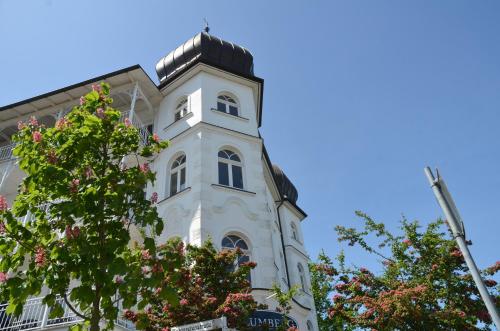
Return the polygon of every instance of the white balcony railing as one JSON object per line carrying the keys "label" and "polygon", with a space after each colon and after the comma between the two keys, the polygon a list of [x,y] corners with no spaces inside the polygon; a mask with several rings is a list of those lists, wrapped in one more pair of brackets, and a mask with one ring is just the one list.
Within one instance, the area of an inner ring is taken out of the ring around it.
{"label": "white balcony railing", "polygon": [[[17,317],[7,314],[6,311],[8,304],[4,303],[0,305],[0,331],[34,330],[43,330],[47,329],[60,328],[77,323],[83,320],[73,312],[69,308],[62,298],[57,299],[58,303],[62,305],[64,313],[61,317],[53,318],[49,318],[50,308],[42,303],[42,297],[36,298],[28,299],[21,314]],[[120,326],[122,329],[135,330],[134,324],[129,321],[119,317],[116,322],[116,325]]]}
{"label": "white balcony railing", "polygon": [[[130,120],[132,125],[139,130],[140,137],[142,145],[146,145],[149,143],[148,141],[150,134],[146,127],[142,122],[136,114],[133,115],[131,120]],[[119,119],[123,122],[127,118],[131,119],[130,118],[130,110],[126,110],[128,111],[121,111],[121,119]]]}
{"label": "white balcony railing", "polygon": [[64,312],[63,316],[55,318],[49,318],[50,310],[47,306],[42,303],[42,298],[33,298],[27,300],[22,312],[19,316],[8,315],[6,312],[7,304],[0,304],[0,330],[3,331],[26,330],[38,330],[63,326],[76,323],[82,320],[70,310],[62,298],[57,299],[58,303],[62,305]]}
{"label": "white balcony railing", "polygon": [[[142,144],[147,146],[150,133],[147,128],[135,113],[130,123],[139,130],[140,138]],[[10,160],[14,158],[12,151],[16,144],[12,142],[11,144],[5,145],[0,147],[0,163],[4,161]],[[121,112],[121,122],[125,121],[125,118],[129,118],[130,114],[129,110]]]}
{"label": "white balcony railing", "polygon": [[12,159],[13,157],[12,151],[16,144],[14,143],[10,143],[12,144],[1,146],[0,149],[0,162],[1,162]]}

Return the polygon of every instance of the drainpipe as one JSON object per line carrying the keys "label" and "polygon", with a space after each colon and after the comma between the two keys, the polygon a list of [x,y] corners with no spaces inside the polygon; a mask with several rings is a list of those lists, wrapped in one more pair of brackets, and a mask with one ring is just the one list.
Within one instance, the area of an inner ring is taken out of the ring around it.
{"label": "drainpipe", "polygon": [[280,213],[280,208],[287,199],[286,195],[283,196],[280,201],[275,201],[280,203],[277,207],[278,222],[280,231],[281,242],[282,246],[284,262],[285,262],[285,267],[287,279],[287,283],[290,290],[291,284],[290,279],[286,253],[285,248],[283,233],[281,220]]}

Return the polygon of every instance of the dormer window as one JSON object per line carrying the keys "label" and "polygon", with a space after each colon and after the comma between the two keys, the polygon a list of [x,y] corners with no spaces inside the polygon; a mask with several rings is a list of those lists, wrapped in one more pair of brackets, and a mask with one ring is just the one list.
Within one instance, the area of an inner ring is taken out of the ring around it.
{"label": "dormer window", "polygon": [[181,119],[183,117],[188,114],[188,102],[187,97],[183,97],[178,103],[176,107],[175,114],[175,121],[177,121]]}
{"label": "dormer window", "polygon": [[225,94],[223,94],[218,96],[217,103],[217,111],[218,111],[232,115],[237,116],[239,116],[238,109],[238,105],[235,99]]}

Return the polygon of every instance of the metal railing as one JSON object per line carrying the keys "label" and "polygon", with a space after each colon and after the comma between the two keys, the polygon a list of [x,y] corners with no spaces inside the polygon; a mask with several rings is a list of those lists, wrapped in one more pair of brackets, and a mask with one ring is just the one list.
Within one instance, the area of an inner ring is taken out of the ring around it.
{"label": "metal railing", "polygon": [[10,143],[12,144],[5,145],[0,147],[0,162],[8,160],[10,160],[13,158],[13,154],[12,151],[16,145],[15,143]]}
{"label": "metal railing", "polygon": [[49,318],[50,308],[44,304],[41,297],[37,298],[28,299],[23,308],[22,313],[18,316],[8,315],[6,311],[8,304],[0,304],[0,330],[3,331],[28,330],[37,330],[58,327],[76,323],[77,322],[82,321],[82,319],[72,312],[62,298],[58,298],[57,301],[62,307],[64,312],[61,317],[53,318]]}
{"label": "metal railing", "polygon": [[[17,317],[7,314],[6,311],[8,304],[4,303],[0,304],[0,331],[34,330],[41,330],[62,327],[84,321],[72,311],[64,301],[62,297],[57,298],[57,302],[62,306],[64,312],[61,317],[53,318],[48,318],[51,311],[49,307],[42,302],[43,297],[28,299],[23,307],[22,313]],[[133,323],[120,317],[118,317],[115,324],[124,329],[135,331],[135,327]]]}
{"label": "metal railing", "polygon": [[131,111],[129,110],[125,110],[127,111],[121,111],[121,117],[120,119],[123,123],[127,117],[130,121],[133,126],[139,130],[139,131],[141,142],[144,146],[145,145],[149,144],[149,139],[150,133],[147,129],[147,128],[142,122],[139,118],[135,112],[131,119],[130,119],[130,115]]}

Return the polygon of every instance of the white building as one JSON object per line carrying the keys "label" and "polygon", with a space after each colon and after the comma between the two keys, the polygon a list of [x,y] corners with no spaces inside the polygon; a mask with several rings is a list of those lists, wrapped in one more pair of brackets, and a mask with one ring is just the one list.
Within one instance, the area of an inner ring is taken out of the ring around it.
{"label": "white building", "polygon": [[[279,284],[284,290],[295,284],[302,289],[293,301],[290,316],[297,321],[300,330],[318,330],[307,265],[309,260],[304,245],[301,223],[307,215],[297,205],[298,194],[295,187],[279,167],[272,165],[259,132],[262,116],[263,80],[253,74],[253,56],[244,48],[202,32],[192,38],[160,60],[156,66],[160,84],[155,84],[139,65],[134,66],[39,96],[0,108],[0,193],[12,201],[23,175],[12,158],[10,137],[17,129],[17,122],[34,115],[43,123],[51,125],[77,103],[80,96],[88,92],[92,84],[106,80],[111,86],[116,108],[122,110],[145,135],[155,131],[162,139],[171,140],[171,147],[163,151],[150,165],[157,174],[156,186],[147,189],[159,193],[158,211],[167,222],[161,240],[179,236],[187,243],[199,244],[210,238],[218,248],[242,247],[257,264],[251,275],[254,297],[272,310],[276,307],[269,291],[273,284]],[[47,320],[41,312],[39,317],[30,319],[30,328],[41,329],[71,321],[71,317],[57,322]],[[0,305],[0,330],[8,330],[1,323],[2,309]],[[21,317],[17,324],[23,326]],[[33,300],[33,306],[41,304]]]}

